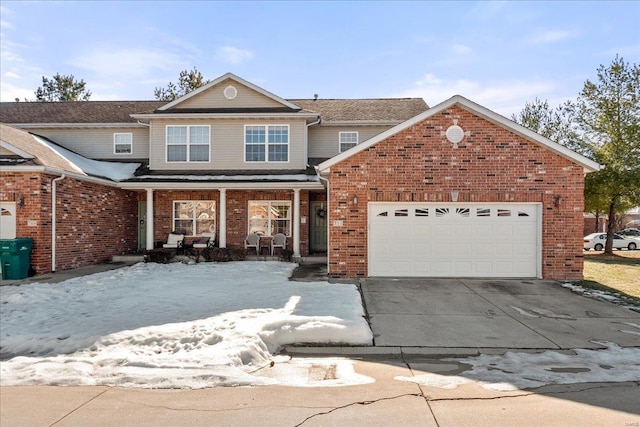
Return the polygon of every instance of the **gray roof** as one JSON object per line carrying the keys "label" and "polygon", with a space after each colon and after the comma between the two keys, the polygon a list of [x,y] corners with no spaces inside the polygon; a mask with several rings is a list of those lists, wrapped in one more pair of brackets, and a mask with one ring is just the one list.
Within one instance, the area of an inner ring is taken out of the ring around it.
{"label": "gray roof", "polygon": [[382,98],[378,99],[291,99],[290,102],[308,111],[320,113],[323,122],[349,122],[356,121],[389,122],[402,122],[426,111],[429,107],[422,98]]}
{"label": "gray roof", "polygon": [[0,102],[0,122],[14,124],[66,123],[81,123],[85,124],[96,123],[133,123],[137,122],[129,115],[133,113],[151,112],[167,103],[162,101],[79,101],[77,102]]}
{"label": "gray roof", "polygon": [[[129,115],[136,113],[152,113],[160,107],[166,105],[166,101],[81,101],[77,102],[0,102],[0,122],[12,124],[54,124],[77,123],[81,124],[104,123],[133,123],[137,121]],[[391,98],[387,99],[297,99],[288,101],[302,108],[302,112],[312,112],[321,115],[323,122],[401,122],[427,110],[429,106],[420,98]],[[164,113],[194,112],[174,109]],[[246,113],[256,112],[247,108]]]}

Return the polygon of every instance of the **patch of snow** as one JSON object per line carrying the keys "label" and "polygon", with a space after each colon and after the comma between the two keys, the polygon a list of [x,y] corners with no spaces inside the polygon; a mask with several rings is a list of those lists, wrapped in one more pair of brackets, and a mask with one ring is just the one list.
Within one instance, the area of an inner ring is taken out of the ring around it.
{"label": "patch of snow", "polygon": [[621,294],[613,295],[610,293],[604,291],[587,288],[577,285],[570,283],[562,283],[561,286],[570,290],[575,293],[578,293],[586,297],[611,302],[622,306],[628,309],[635,311],[640,312],[640,306],[631,305],[626,302],[619,296]]}
{"label": "patch of snow", "polygon": [[494,391],[510,391],[556,384],[567,384],[593,382],[609,382],[640,381],[640,348],[622,348],[612,343],[600,343],[608,347],[600,350],[579,349],[573,350],[573,355],[554,351],[547,351],[540,353],[508,352],[503,355],[483,355],[460,359],[444,359],[470,365],[471,369],[458,376],[449,376],[429,373],[410,377],[397,376],[396,380],[412,382],[427,386],[450,389],[462,384],[476,383],[486,389]]}
{"label": "patch of snow", "polygon": [[34,139],[39,143],[47,147],[65,159],[77,173],[99,177],[104,177],[114,181],[119,181],[135,177],[134,173],[140,165],[139,163],[132,163],[110,162],[94,160],[83,157],[64,148],[51,143],[44,139],[34,135]]}
{"label": "patch of snow", "polygon": [[[166,264],[144,264],[72,279],[58,284],[43,283],[0,287],[1,354],[11,359],[0,362],[0,385],[50,384],[55,385],[102,385],[159,388],[200,388],[222,385],[307,384],[324,386],[358,384],[372,380],[354,373],[348,361],[327,360],[323,361],[285,360],[272,355],[284,346],[298,343],[372,345],[372,334],[365,319],[359,293],[354,285],[288,281],[296,264],[275,262],[238,262],[234,263]],[[321,370],[333,372],[325,381],[314,380],[308,372]],[[288,378],[286,372],[307,372],[303,378]]]}

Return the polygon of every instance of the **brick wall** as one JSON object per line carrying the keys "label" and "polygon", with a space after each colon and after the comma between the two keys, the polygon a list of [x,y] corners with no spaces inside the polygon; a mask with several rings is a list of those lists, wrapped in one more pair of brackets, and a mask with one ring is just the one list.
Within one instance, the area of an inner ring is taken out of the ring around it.
{"label": "brick wall", "polygon": [[[244,247],[244,242],[248,232],[248,201],[253,200],[281,200],[292,201],[292,216],[294,195],[292,190],[255,191],[233,190],[227,190],[226,195],[227,217],[226,215],[227,247]],[[173,229],[173,202],[181,200],[212,200],[216,202],[216,210],[219,210],[219,190],[203,191],[154,191],[154,233],[156,241],[166,241],[168,235]],[[309,221],[300,225],[300,245],[301,255],[308,255],[309,247],[309,232],[308,228]],[[309,191],[300,191],[300,216],[309,217]],[[287,244],[288,248],[292,248],[292,239],[290,236]],[[215,229],[219,231],[218,221]],[[217,221],[219,220],[219,212],[218,211]]]}
{"label": "brick wall", "polygon": [[[458,106],[453,106],[333,166],[330,172],[330,224],[337,220],[343,221],[343,227],[330,227],[329,243],[330,257],[330,275],[336,277],[361,277],[367,275],[367,201],[406,201],[451,202],[450,191],[459,191],[458,202],[542,202],[543,220],[542,276],[551,279],[581,279],[583,262],[582,247],[583,217],[583,168]],[[472,132],[456,148],[440,133],[453,124],[454,118],[463,130]],[[557,207],[553,197],[562,197]],[[354,195],[359,199],[357,205],[352,202]]]}
{"label": "brick wall", "polygon": [[[137,244],[137,197],[135,193],[110,187],[69,178],[57,182],[57,210],[56,271],[85,266],[110,260],[113,255],[134,252]],[[38,275],[52,271],[51,246],[52,220],[51,199],[52,181],[56,176],[38,173],[20,173],[2,172],[0,176],[2,180],[2,188],[0,192],[0,201],[24,199],[24,206],[17,206],[17,237],[33,237],[34,243],[30,262]]]}

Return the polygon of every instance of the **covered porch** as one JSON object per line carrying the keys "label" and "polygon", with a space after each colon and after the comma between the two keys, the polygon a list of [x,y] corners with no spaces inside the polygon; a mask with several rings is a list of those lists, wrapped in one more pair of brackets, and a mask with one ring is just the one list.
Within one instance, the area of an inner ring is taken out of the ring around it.
{"label": "covered porch", "polygon": [[[170,233],[184,234],[186,238],[195,238],[204,233],[216,233],[216,246],[221,248],[234,247],[244,247],[245,238],[252,233],[259,234],[264,245],[268,246],[274,234],[281,233],[287,235],[287,249],[292,250],[295,260],[309,255],[313,239],[314,252],[326,252],[326,231],[325,212],[317,209],[318,201],[326,201],[326,194],[322,183],[315,181],[275,182],[228,182],[224,183],[198,182],[170,182],[120,183],[123,188],[138,192],[138,250],[150,250],[162,246]],[[318,239],[317,234],[324,234],[323,239]],[[318,227],[319,221],[324,229]]]}

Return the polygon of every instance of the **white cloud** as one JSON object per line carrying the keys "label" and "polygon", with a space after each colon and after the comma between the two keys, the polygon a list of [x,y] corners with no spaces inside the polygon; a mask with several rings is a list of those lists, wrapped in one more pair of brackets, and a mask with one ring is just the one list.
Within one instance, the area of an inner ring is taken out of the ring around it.
{"label": "white cloud", "polygon": [[8,71],[4,73],[6,77],[12,78],[15,79],[20,79],[20,75],[17,74],[13,72],[9,71]]}
{"label": "white cloud", "polygon": [[570,31],[566,30],[542,30],[531,36],[526,40],[532,44],[546,44],[555,43],[572,38],[576,35]]}
{"label": "white cloud", "polygon": [[452,52],[455,54],[460,55],[464,55],[468,54],[472,52],[472,48],[468,46],[460,44],[454,44],[452,47]]}
{"label": "white cloud", "polygon": [[0,20],[0,28],[5,29],[13,30],[16,28],[11,23],[5,20]]}
{"label": "white cloud", "polygon": [[75,57],[69,62],[73,66],[90,71],[102,76],[118,76],[118,78],[133,78],[146,77],[150,74],[159,71],[174,71],[177,77],[179,71],[185,68],[188,64],[177,54],[159,49],[139,48],[125,48],[105,46]]}
{"label": "white cloud", "polygon": [[239,64],[247,61],[253,58],[253,51],[245,50],[230,46],[226,46],[216,49],[216,57],[220,60],[227,63],[232,64]]}
{"label": "white cloud", "polygon": [[0,100],[3,102],[9,102],[13,101],[17,98],[22,101],[26,98],[27,99],[31,99],[35,98],[34,93],[34,88],[29,88],[19,87],[7,82],[3,79],[0,83]]}
{"label": "white cloud", "polygon": [[430,106],[434,106],[443,101],[455,95],[461,95],[494,111],[506,117],[510,117],[514,113],[521,111],[526,102],[530,102],[536,98],[546,99],[556,95],[551,92],[557,87],[553,82],[541,80],[534,81],[528,80],[517,80],[483,81],[467,79],[443,79],[434,74],[428,73],[412,87],[400,93],[391,96],[408,97],[422,97]]}

